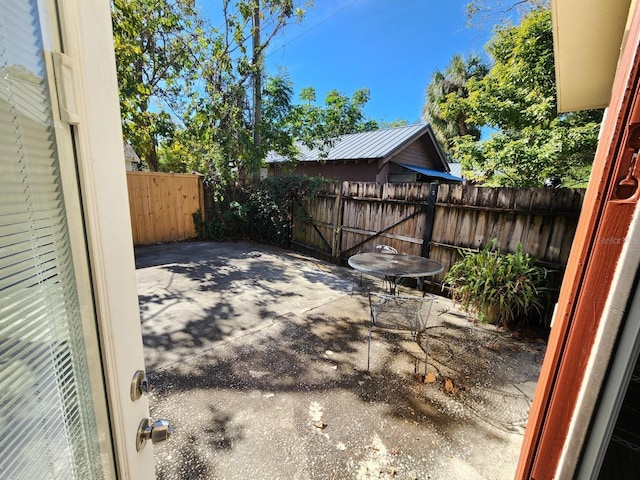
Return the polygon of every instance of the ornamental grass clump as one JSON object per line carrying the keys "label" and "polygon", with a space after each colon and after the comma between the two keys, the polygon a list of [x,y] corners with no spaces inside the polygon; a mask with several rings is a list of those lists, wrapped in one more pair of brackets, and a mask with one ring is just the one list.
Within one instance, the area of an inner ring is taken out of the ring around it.
{"label": "ornamental grass clump", "polygon": [[546,284],[548,270],[535,264],[535,260],[523,251],[520,243],[517,247],[516,252],[504,254],[492,248],[496,240],[492,240],[482,251],[460,250],[461,259],[452,266],[443,279],[443,289],[448,287],[453,300],[462,306],[465,311],[476,315],[480,321],[495,324],[501,327],[508,328],[529,324],[532,317],[543,318],[545,309],[549,302],[549,289]]}

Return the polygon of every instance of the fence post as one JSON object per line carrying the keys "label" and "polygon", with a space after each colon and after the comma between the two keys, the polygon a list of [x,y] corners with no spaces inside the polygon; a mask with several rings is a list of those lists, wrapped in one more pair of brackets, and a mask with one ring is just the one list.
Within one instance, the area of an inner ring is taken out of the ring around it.
{"label": "fence post", "polygon": [[438,193],[438,183],[430,183],[426,206],[424,207],[425,213],[425,225],[423,233],[423,240],[421,252],[421,256],[425,257],[429,257],[430,251],[430,244],[432,237],[435,214],[435,209]]}
{"label": "fence post", "polygon": [[339,185],[337,195],[336,193],[334,212],[335,210],[334,223],[333,227],[334,233],[333,237],[332,254],[331,252],[332,259],[339,259],[340,255],[341,245],[343,213],[343,191],[345,186],[343,181],[343,183]]}

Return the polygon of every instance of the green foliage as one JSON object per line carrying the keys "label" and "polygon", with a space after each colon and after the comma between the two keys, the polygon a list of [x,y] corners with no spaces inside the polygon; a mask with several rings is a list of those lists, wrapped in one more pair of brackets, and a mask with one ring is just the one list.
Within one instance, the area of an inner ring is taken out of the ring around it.
{"label": "green foliage", "polygon": [[261,132],[262,140],[260,158],[262,158],[270,151],[274,151],[284,156],[294,154],[295,150],[293,142],[294,138],[291,118],[293,106],[292,103],[293,91],[293,87],[291,82],[285,74],[282,74],[277,76],[268,78],[265,86],[263,90],[263,120]]}
{"label": "green foliage", "polygon": [[[485,77],[472,85],[470,95],[473,101],[472,105],[483,125],[501,129],[515,130],[532,125],[541,125],[545,127],[557,116],[552,24],[550,10],[539,10],[527,14],[518,26],[503,26],[498,28],[488,47],[488,53],[494,61],[494,65]],[[484,105],[486,101],[494,102],[491,106]]]}
{"label": "green foliage", "polygon": [[207,209],[206,214],[206,222],[194,215],[194,224],[199,237],[203,239],[216,240],[237,240],[250,238],[248,230],[250,221],[247,214],[249,191],[247,187],[240,183],[227,181],[215,170],[209,175],[205,176],[204,185],[205,204]]}
{"label": "green foliage", "polygon": [[[566,188],[586,185],[597,146],[602,110],[558,114],[557,109],[551,11],[546,8],[533,8],[523,16],[519,26],[505,24],[497,28],[487,50],[494,63],[486,75],[471,77],[465,83],[466,95],[448,94],[438,106],[441,119],[454,124],[462,117],[469,124],[494,131],[488,138],[480,140],[472,134],[465,135],[462,131],[451,142],[451,155],[461,163],[466,177],[476,182],[494,186],[527,187],[542,187],[548,178],[558,178]],[[528,7],[534,7],[537,2],[526,2]]]}
{"label": "green foliage", "polygon": [[315,196],[317,192],[327,180],[319,177],[309,177],[293,175],[282,175],[274,177],[269,177],[262,180],[259,185],[253,185],[250,197],[249,209],[252,220],[252,238],[257,241],[276,244],[282,246],[290,247],[290,237],[291,225],[296,207],[306,198]]}
{"label": "green foliage", "polygon": [[493,251],[494,240],[481,251],[460,250],[461,259],[450,268],[443,280],[443,287],[448,287],[453,300],[458,303],[468,312],[475,314],[483,322],[488,322],[509,328],[530,322],[532,316],[537,316],[538,320],[544,318],[546,308],[549,303],[550,290],[547,286],[547,270],[535,265],[535,260],[523,251],[520,243],[514,253],[501,254],[499,250]]}
{"label": "green foliage", "polygon": [[378,125],[380,129],[385,129],[405,126],[409,125],[408,121],[402,118],[398,118],[392,121],[379,121]]}
{"label": "green foliage", "polygon": [[247,207],[236,201],[231,201],[221,215],[209,221],[203,221],[200,210],[193,214],[194,225],[199,238],[204,239],[220,241],[231,241],[249,239],[250,237],[249,232],[250,220],[247,213]]}
{"label": "green foliage", "polygon": [[[124,136],[151,170],[189,171],[194,170],[210,174],[229,182],[245,172],[257,172],[267,151],[292,152],[293,139],[284,125],[291,106],[292,87],[285,76],[268,77],[263,70],[262,54],[272,40],[289,22],[301,19],[305,11],[294,7],[294,0],[225,0],[219,3],[222,25],[217,29],[198,13],[195,0],[113,0],[112,15]],[[253,87],[261,84],[258,100],[263,107],[262,121],[256,120]],[[261,35],[255,36],[254,15],[258,6]]]}
{"label": "green foliage", "polygon": [[172,142],[162,145],[158,148],[158,157],[159,171],[163,172],[186,173],[197,172],[203,174],[207,173],[207,164],[206,160],[208,157],[207,153],[187,136],[185,130],[180,130],[175,133]]}
{"label": "green foliage", "polygon": [[282,175],[275,177],[269,177],[245,187],[235,186],[224,195],[218,194],[215,199],[214,217],[205,223],[201,220],[200,213],[194,214],[194,224],[200,238],[218,240],[233,240],[244,239],[286,247],[290,247],[290,233],[294,210],[306,198],[314,196],[327,180],[317,177],[312,178],[294,175]]}
{"label": "green foliage", "polygon": [[311,86],[302,90],[300,94],[300,99],[303,103],[293,106],[290,118],[293,136],[310,148],[318,147],[322,149],[328,147],[335,138],[346,134],[379,129],[377,122],[366,119],[363,110],[370,97],[370,91],[365,88],[356,90],[351,98],[335,90],[330,91],[326,96],[324,106],[316,105],[316,92]]}
{"label": "green foliage", "polygon": [[[211,158],[210,174],[214,169],[217,176],[228,180],[238,175],[256,174],[268,150],[290,151],[294,140],[286,134],[286,130],[279,129],[290,108],[292,89],[286,75],[279,75],[269,80],[264,71],[263,52],[280,31],[289,23],[301,19],[305,11],[294,7],[294,0],[240,0],[233,2],[226,0],[222,2],[223,24],[220,28],[220,34],[208,39],[206,58],[201,62],[202,92],[192,103],[186,123],[190,126],[193,119],[198,131],[204,133],[209,146],[217,148],[219,154]],[[254,14],[257,7],[261,25],[258,30],[254,24]],[[263,106],[264,111],[261,120],[257,115],[256,102]],[[266,87],[253,89],[257,85],[264,85],[266,80]]]}
{"label": "green foliage", "polygon": [[159,170],[157,147],[164,142],[171,142],[176,126],[173,116],[181,108],[182,100],[190,94],[194,79],[198,40],[202,32],[201,24],[196,14],[194,0],[139,0],[135,2],[128,0],[113,0],[112,5],[112,17],[123,132],[126,141],[130,144],[151,170]]}
{"label": "green foliage", "polygon": [[[324,106],[316,106],[313,88],[302,92],[303,105],[292,105],[293,87],[285,71],[271,76],[264,71],[263,52],[288,24],[302,19],[305,11],[295,7],[295,0],[224,0],[219,3],[221,24],[213,27],[197,10],[195,0],[114,0],[111,5],[124,137],[150,170],[181,172],[197,171],[206,175],[218,185],[216,195],[233,200],[238,193],[220,193],[232,184],[256,177],[267,153],[271,151],[293,159],[297,152],[294,144],[299,140],[311,146],[325,146],[341,134],[374,129],[378,126],[364,118],[363,107],[369,99],[369,90],[360,88],[350,98],[334,90],[327,95]],[[304,1],[305,7],[313,6],[313,1]]]}
{"label": "green foliage", "polygon": [[449,153],[454,137],[470,135],[476,140],[480,138],[480,130],[477,125],[472,124],[468,119],[469,113],[465,103],[457,100],[468,98],[469,93],[467,87],[468,82],[472,79],[482,79],[488,71],[488,67],[477,55],[471,55],[465,60],[459,54],[454,56],[444,72],[437,70],[433,75],[425,93],[425,104],[423,108],[423,119],[430,124],[444,151]]}

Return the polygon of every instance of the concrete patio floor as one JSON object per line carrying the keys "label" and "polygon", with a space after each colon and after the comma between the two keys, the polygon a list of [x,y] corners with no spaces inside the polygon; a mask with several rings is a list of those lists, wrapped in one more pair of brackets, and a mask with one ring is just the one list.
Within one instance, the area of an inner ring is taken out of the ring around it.
{"label": "concrete patio floor", "polygon": [[157,479],[513,479],[531,400],[546,346],[542,339],[521,337],[470,321],[445,298],[437,297],[430,314],[428,370],[436,376],[432,383],[423,383],[414,375],[421,352],[403,335],[374,331],[371,372],[366,371],[369,310],[367,296],[351,292],[353,271],[290,251],[249,243],[190,242],[136,248],[136,266],[146,366],[149,375],[151,418],[169,418],[176,427],[170,440],[154,445]]}

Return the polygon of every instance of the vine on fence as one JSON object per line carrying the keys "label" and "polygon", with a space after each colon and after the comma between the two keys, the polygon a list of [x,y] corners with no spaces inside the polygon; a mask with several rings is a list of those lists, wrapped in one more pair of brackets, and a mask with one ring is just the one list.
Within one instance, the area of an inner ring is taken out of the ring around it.
{"label": "vine on fence", "polygon": [[286,247],[291,245],[291,225],[294,207],[305,199],[314,196],[328,180],[318,177],[311,177],[292,175],[282,175],[275,177],[268,177],[257,183],[246,186],[235,185],[226,188],[209,184],[208,193],[212,198],[214,207],[210,218],[203,221],[200,212],[196,212],[193,217],[198,238],[218,241],[241,240],[249,240]]}

